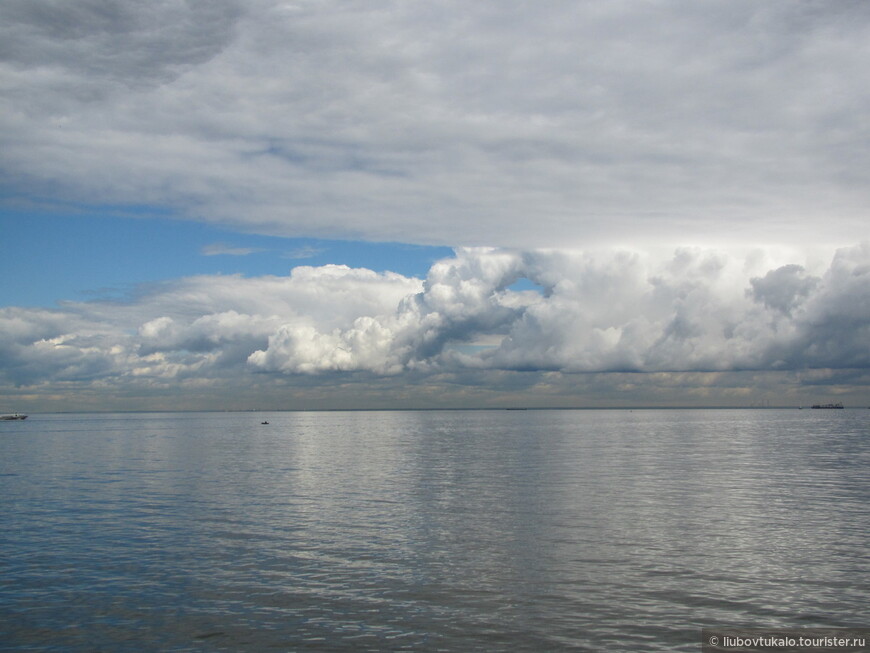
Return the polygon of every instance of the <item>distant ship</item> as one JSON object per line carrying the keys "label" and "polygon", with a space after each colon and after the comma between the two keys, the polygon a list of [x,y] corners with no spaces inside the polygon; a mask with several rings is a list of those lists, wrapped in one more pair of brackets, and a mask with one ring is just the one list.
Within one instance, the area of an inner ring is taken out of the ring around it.
{"label": "distant ship", "polygon": [[828,404],[817,404],[810,407],[813,409],[843,409],[844,407],[842,403],[830,403]]}
{"label": "distant ship", "polygon": [[16,413],[12,413],[10,414],[4,414],[0,415],[0,421],[6,421],[25,420],[27,417],[27,415]]}

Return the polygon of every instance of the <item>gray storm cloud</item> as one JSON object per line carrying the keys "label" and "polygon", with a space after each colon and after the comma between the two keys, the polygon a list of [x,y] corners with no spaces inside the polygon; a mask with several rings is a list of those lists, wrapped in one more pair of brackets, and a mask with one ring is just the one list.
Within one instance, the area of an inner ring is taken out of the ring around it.
{"label": "gray storm cloud", "polygon": [[137,2],[133,0],[7,0],[0,4],[0,186],[9,206],[144,207],[263,233],[432,244],[537,247],[623,245],[627,233],[636,246],[652,241],[720,246],[725,242],[848,245],[864,227],[870,195],[865,119],[868,103],[866,71],[870,65],[870,6],[861,2],[760,3],[748,0],[649,2],[443,2],[439,3],[245,0]]}
{"label": "gray storm cloud", "polygon": [[6,385],[45,387],[63,383],[176,384],[190,378],[205,384],[259,374],[309,377],[340,374],[386,377],[411,373],[418,378],[447,373],[494,374],[503,371],[556,372],[569,375],[596,372],[631,372],[635,373],[867,369],[870,359],[870,244],[839,250],[826,268],[815,273],[796,262],[769,267],[774,259],[756,251],[742,258],[713,250],[681,249],[663,259],[626,251],[575,252],[535,250],[463,249],[433,265],[425,280],[340,266],[298,267],[287,277],[199,276],[155,287],[127,302],[66,303],[58,310],[0,308],[0,373]]}

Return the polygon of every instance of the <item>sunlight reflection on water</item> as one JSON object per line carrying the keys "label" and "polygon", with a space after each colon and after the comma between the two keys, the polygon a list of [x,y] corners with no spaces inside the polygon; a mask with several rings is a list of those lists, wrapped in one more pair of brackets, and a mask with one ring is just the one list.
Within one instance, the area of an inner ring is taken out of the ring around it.
{"label": "sunlight reflection on water", "polygon": [[33,650],[141,650],[265,650],[696,650],[700,626],[864,626],[868,598],[868,411],[815,412],[767,410],[635,411],[477,411],[83,415],[40,416],[1,427],[2,568],[0,617],[5,645]]}

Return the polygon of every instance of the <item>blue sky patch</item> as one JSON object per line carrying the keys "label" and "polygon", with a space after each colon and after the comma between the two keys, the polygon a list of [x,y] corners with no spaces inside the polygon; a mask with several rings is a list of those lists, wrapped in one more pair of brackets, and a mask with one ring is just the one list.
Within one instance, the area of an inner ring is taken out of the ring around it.
{"label": "blue sky patch", "polygon": [[452,255],[453,249],[445,247],[304,238],[286,238],[241,233],[202,223],[151,217],[147,219],[103,214],[81,215],[4,210],[0,215],[2,230],[2,249],[0,306],[53,307],[58,300],[85,300],[122,297],[138,284],[154,282],[201,274],[286,275],[295,266],[337,264],[392,272],[423,278],[434,261]]}

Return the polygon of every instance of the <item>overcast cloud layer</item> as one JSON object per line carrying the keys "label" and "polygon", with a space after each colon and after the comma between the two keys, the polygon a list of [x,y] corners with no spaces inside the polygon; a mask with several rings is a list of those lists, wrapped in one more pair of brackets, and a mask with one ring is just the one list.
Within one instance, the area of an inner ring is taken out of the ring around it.
{"label": "overcast cloud layer", "polygon": [[[298,267],[287,277],[202,276],[148,288],[128,302],[68,303],[58,310],[0,308],[0,383],[26,402],[49,398],[52,392],[82,397],[95,392],[104,404],[122,396],[143,397],[192,392],[211,393],[210,407],[241,407],[238,401],[254,401],[251,388],[272,387],[258,401],[299,408],[286,384],[310,388],[351,382],[377,405],[392,406],[403,393],[419,403],[432,384],[455,388],[431,405],[480,403],[475,387],[524,397],[524,403],[587,405],[591,372],[610,394],[610,403],[655,403],[662,388],[681,378],[694,389],[665,393],[663,402],[752,404],[758,375],[790,387],[774,397],[781,402],[810,394],[807,385],[836,385],[851,397],[870,383],[870,244],[838,251],[826,268],[816,273],[797,263],[780,264],[760,250],[741,260],[713,250],[683,249],[660,261],[629,251],[584,252],[466,249],[433,265],[425,281],[341,266]],[[540,289],[514,290],[517,279],[528,279]]]}
{"label": "overcast cloud layer", "polygon": [[759,2],[752,0],[645,2],[465,2],[206,0],[6,0],[0,4],[0,182],[6,201],[21,207],[87,203],[90,207],[142,205],[264,233],[436,244],[541,247],[657,242],[723,246],[725,242],[845,245],[862,240],[870,203],[867,74],[870,64],[870,5],[865,2]]}

